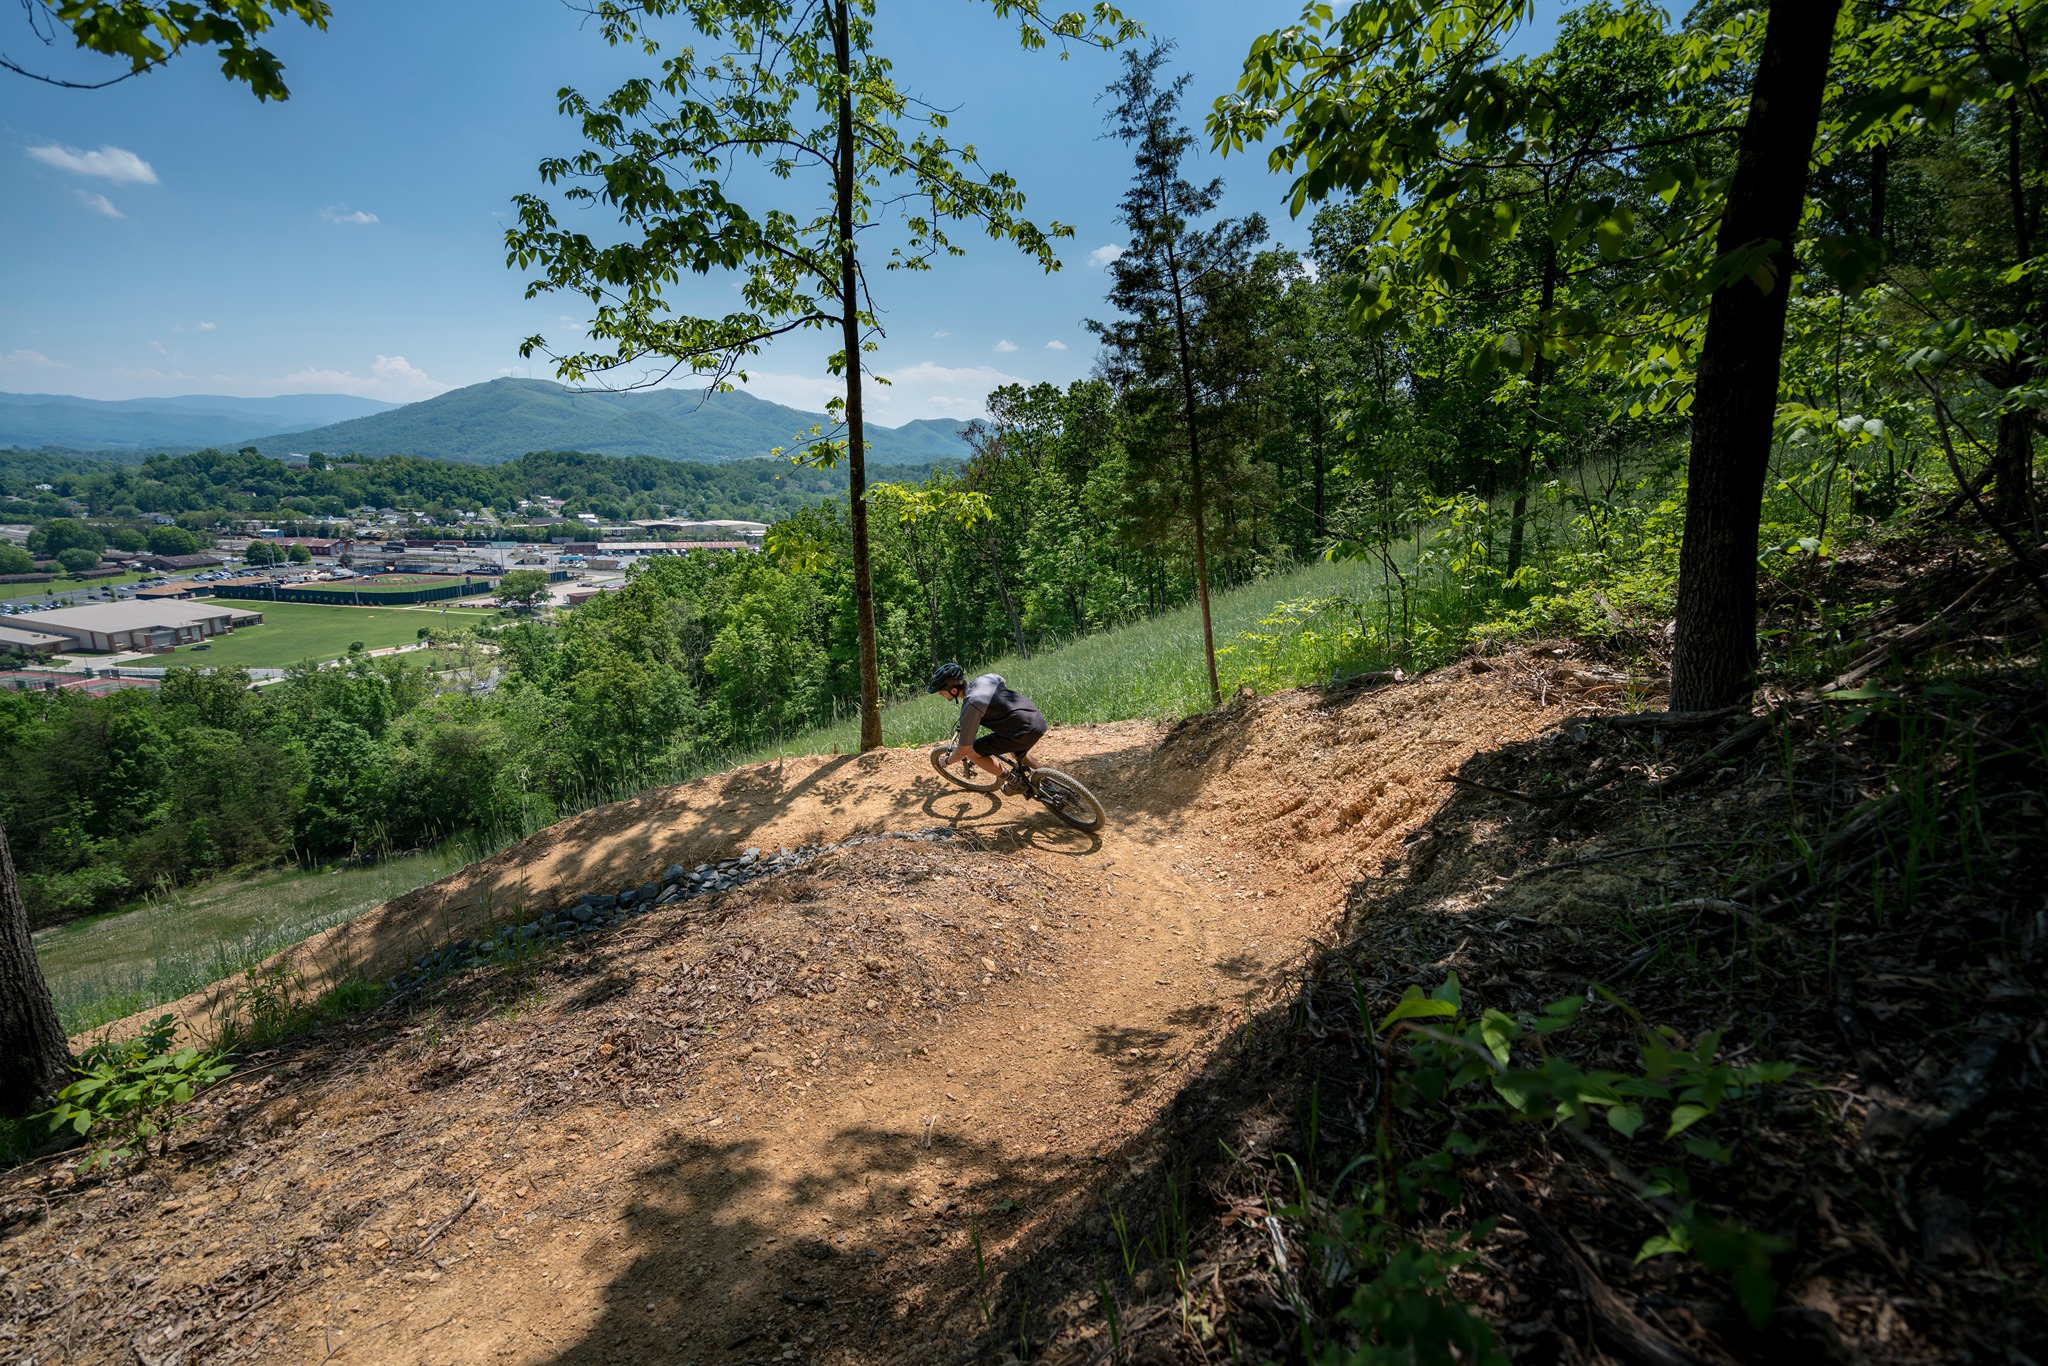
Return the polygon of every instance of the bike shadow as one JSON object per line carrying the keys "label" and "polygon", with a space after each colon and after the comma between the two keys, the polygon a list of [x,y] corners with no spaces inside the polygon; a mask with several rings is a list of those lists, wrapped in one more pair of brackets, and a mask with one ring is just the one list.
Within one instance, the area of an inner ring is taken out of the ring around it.
{"label": "bike shadow", "polygon": [[[1099,833],[1079,831],[1025,801],[1010,807],[998,793],[948,789],[929,794],[920,805],[925,814],[957,831],[969,831],[995,848],[1014,851],[1025,847],[1066,857],[1086,857],[1099,852],[1103,846]],[[1017,820],[1006,824],[993,826],[982,824],[1000,815],[1007,809]],[[1030,819],[1033,815],[1044,816],[1045,824]]]}

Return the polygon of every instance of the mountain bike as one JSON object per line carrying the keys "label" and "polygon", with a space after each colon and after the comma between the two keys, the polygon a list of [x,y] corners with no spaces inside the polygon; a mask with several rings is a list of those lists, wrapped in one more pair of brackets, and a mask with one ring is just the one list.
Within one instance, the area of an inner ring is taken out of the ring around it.
{"label": "mountain bike", "polygon": [[1043,803],[1064,822],[1077,829],[1090,832],[1100,829],[1106,817],[1101,803],[1083,784],[1065,773],[1049,768],[1026,768],[1014,754],[996,755],[1010,769],[1007,775],[989,775],[964,757],[970,751],[960,750],[957,764],[946,764],[947,746],[938,746],[929,753],[932,765],[947,781],[970,791],[1018,793]]}

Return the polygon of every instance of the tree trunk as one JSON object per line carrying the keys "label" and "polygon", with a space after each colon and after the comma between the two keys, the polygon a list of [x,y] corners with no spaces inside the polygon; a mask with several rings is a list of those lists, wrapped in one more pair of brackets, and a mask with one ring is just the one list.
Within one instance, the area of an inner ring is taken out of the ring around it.
{"label": "tree trunk", "polygon": [[1019,655],[1027,661],[1031,658],[1021,627],[1021,616],[1000,569],[1002,554],[1001,543],[991,523],[991,528],[986,534],[986,561],[1005,610]]}
{"label": "tree trunk", "polygon": [[1770,8],[1761,56],[1717,244],[1722,255],[1767,241],[1774,248],[1759,268],[1766,280],[1745,276],[1714,291],[1695,389],[1687,502],[1677,598],[1677,627],[1669,706],[1673,711],[1708,710],[1745,701],[1752,689],[1757,656],[1756,623],[1757,547],[1763,489],[1768,467],[1790,282],[1795,267],[1792,246],[1800,217],[1840,0],[1778,0]]}
{"label": "tree trunk", "polygon": [[1511,514],[1511,528],[1506,570],[1507,577],[1511,582],[1521,566],[1524,550],[1528,494],[1540,427],[1543,390],[1546,377],[1546,358],[1543,341],[1549,315],[1553,307],[1557,280],[1556,246],[1554,239],[1545,239],[1536,332],[1538,349],[1532,364],[1530,400],[1525,417],[1525,437],[1517,459],[1515,494]]}
{"label": "tree trunk", "polygon": [[841,83],[837,106],[836,191],[840,257],[840,293],[847,401],[849,495],[860,675],[860,750],[865,753],[882,745],[879,690],[879,659],[876,635],[865,482],[858,277],[854,238],[854,165],[856,150],[852,121],[850,40],[846,0],[833,0],[831,14],[836,69]]}
{"label": "tree trunk", "polygon": [[[1993,462],[1992,514],[2016,536],[2024,537],[2031,531],[2034,521],[2031,487],[2032,461],[2031,416],[2024,408],[2002,412],[1997,422]],[[2021,134],[2022,120],[2017,91],[2007,102],[2007,176],[2016,260],[2024,261],[2032,258],[2032,223],[2026,196],[2026,176]],[[2018,284],[2020,317],[2034,322],[2034,289],[2032,275],[2023,275]],[[2024,360],[2003,381],[2008,388],[2025,384],[2033,367]]]}
{"label": "tree trunk", "polygon": [[1189,449],[1197,586],[1202,623],[1205,660],[1213,706],[1222,704],[1214,646],[1206,546],[1205,487],[1200,452],[1189,327],[1185,314],[1184,289],[1177,261],[1169,239],[1167,254],[1169,283],[1174,307],[1176,341],[1183,402],[1183,415]]}
{"label": "tree trunk", "polygon": [[1313,372],[1317,385],[1313,400],[1312,448],[1313,470],[1313,544],[1320,546],[1327,536],[1326,499],[1326,459],[1324,445],[1324,401],[1319,372]]}
{"label": "tree trunk", "polygon": [[2027,410],[2016,408],[2002,413],[1998,416],[1991,473],[1993,486],[1990,511],[2015,537],[2026,538],[2033,529],[2034,517],[2031,480],[2033,462],[2031,416]]}
{"label": "tree trunk", "polygon": [[0,829],[0,1116],[16,1118],[40,1109],[45,1099],[63,1084],[71,1059],[54,1005],[34,952],[26,908],[22,898],[4,829]]}

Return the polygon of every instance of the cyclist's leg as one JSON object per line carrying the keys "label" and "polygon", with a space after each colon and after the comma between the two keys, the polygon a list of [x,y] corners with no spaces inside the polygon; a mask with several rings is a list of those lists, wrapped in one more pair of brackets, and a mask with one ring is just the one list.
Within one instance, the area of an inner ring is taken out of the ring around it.
{"label": "cyclist's leg", "polygon": [[1033,731],[1015,742],[1017,747],[1013,751],[1021,765],[1029,770],[1040,767],[1032,757],[1030,752],[1046,733],[1044,727]]}
{"label": "cyclist's leg", "polygon": [[976,766],[993,775],[1002,776],[1006,770],[995,756],[1007,752],[1008,741],[992,733],[978,738],[972,744],[969,756]]}

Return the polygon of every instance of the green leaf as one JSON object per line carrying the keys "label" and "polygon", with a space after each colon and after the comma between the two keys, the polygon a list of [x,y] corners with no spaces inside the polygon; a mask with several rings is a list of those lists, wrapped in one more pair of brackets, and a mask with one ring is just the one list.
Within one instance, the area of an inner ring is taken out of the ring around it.
{"label": "green leaf", "polygon": [[1684,1226],[1679,1223],[1671,1223],[1664,1234],[1651,1237],[1643,1243],[1635,1259],[1636,1265],[1657,1256],[1675,1253],[1689,1253],[1692,1249],[1692,1242]]}
{"label": "green leaf", "polygon": [[1626,1138],[1633,1138],[1644,1122],[1644,1113],[1639,1106],[1631,1104],[1618,1104],[1609,1107],[1606,1113],[1606,1119],[1611,1128]]}
{"label": "green leaf", "polygon": [[1668,1139],[1676,1136],[1707,1116],[1710,1112],[1706,1107],[1694,1104],[1684,1104],[1674,1107],[1665,1137]]}
{"label": "green leaf", "polygon": [[1452,970],[1447,973],[1445,982],[1429,993],[1432,999],[1450,1004],[1453,1008],[1453,1013],[1462,1008],[1461,988],[1456,971]]}
{"label": "green leaf", "polygon": [[1409,1019],[1453,1016],[1457,1015],[1457,1006],[1453,1003],[1424,997],[1419,987],[1410,984],[1399,1002],[1379,1023],[1378,1029],[1383,1032],[1396,1023]]}
{"label": "green leaf", "polygon": [[1512,1042],[1520,1036],[1521,1028],[1513,1018],[1495,1009],[1488,1009],[1482,1016],[1480,1031],[1482,1041],[1500,1065],[1504,1067],[1509,1063]]}

